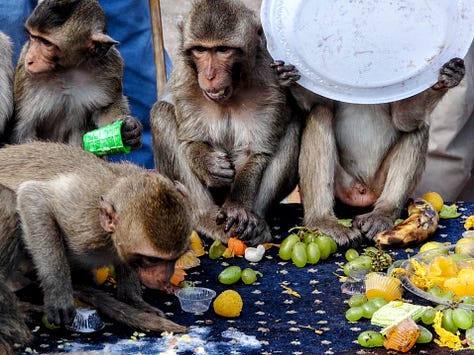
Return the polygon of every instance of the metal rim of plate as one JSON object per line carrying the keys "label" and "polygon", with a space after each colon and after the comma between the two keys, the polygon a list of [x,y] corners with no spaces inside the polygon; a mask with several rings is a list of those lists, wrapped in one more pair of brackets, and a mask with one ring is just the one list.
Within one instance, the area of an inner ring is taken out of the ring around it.
{"label": "metal rim of plate", "polygon": [[372,104],[392,102],[412,96],[430,87],[436,82],[441,66],[454,57],[464,57],[468,51],[474,36],[474,2],[470,0],[437,0],[418,2],[406,0],[395,0],[388,2],[373,0],[348,1],[344,0],[321,1],[289,0],[262,0],[261,17],[269,51],[273,58],[295,65],[301,74],[300,85],[324,97],[349,103]]}

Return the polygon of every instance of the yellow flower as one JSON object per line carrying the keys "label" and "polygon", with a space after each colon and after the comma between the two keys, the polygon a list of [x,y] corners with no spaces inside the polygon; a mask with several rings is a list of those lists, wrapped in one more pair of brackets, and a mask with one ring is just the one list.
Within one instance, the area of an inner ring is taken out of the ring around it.
{"label": "yellow flower", "polygon": [[465,222],[464,225],[465,230],[470,230],[468,229],[474,228],[474,215],[472,215],[468,217]]}
{"label": "yellow flower", "polygon": [[458,350],[463,348],[461,341],[458,335],[452,333],[441,326],[443,313],[440,311],[436,312],[436,313],[433,325],[433,328],[440,339],[434,339],[435,343],[442,347],[447,347],[453,349]]}

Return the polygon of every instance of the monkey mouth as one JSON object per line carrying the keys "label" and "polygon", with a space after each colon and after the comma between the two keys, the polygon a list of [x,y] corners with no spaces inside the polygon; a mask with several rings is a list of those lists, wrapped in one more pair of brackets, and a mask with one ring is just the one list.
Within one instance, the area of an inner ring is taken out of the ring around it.
{"label": "monkey mouth", "polygon": [[232,87],[229,86],[218,91],[212,90],[213,91],[208,90],[204,90],[204,93],[206,97],[212,101],[217,102],[221,102],[227,100],[232,94]]}

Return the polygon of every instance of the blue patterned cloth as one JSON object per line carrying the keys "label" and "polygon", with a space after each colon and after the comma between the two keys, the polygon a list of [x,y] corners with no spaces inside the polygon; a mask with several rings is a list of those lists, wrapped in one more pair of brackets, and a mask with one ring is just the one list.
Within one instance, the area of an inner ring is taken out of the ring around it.
{"label": "blue patterned cloth", "polygon": [[[201,257],[201,265],[188,271],[186,279],[199,285],[213,289],[218,293],[228,289],[236,290],[243,297],[244,307],[239,318],[229,319],[218,316],[211,309],[199,315],[183,312],[176,297],[152,290],[145,290],[145,298],[166,313],[169,318],[178,323],[192,327],[189,333],[172,335],[168,334],[143,333],[108,323],[100,333],[89,335],[48,330],[39,325],[35,331],[35,340],[30,349],[38,353],[85,351],[97,351],[102,354],[263,354],[353,354],[362,350],[372,354],[386,354],[385,349],[363,349],[355,342],[359,333],[369,329],[380,330],[365,319],[351,324],[345,318],[348,295],[341,292],[341,282],[337,275],[343,275],[341,266],[346,262],[342,251],[315,265],[297,269],[291,262],[284,262],[276,255],[277,247],[266,251],[264,259],[258,263],[252,264],[242,258],[211,260],[205,255]],[[301,204],[280,205],[272,223],[272,231],[278,243],[288,234],[288,228],[301,224],[302,211]],[[461,235],[465,218],[474,213],[474,203],[458,203],[462,216],[456,219],[442,220],[432,240],[455,242]],[[253,268],[263,274],[254,285],[245,285],[241,282],[228,286],[220,284],[216,276],[228,265],[236,265]],[[425,349],[431,354],[441,354],[450,352],[433,343],[426,345],[416,345],[412,350],[412,354]],[[418,253],[415,248],[389,250],[392,257],[397,260]],[[424,300],[405,290],[403,297],[419,304],[428,304]],[[288,287],[300,294],[301,298],[288,294],[282,286]]]}

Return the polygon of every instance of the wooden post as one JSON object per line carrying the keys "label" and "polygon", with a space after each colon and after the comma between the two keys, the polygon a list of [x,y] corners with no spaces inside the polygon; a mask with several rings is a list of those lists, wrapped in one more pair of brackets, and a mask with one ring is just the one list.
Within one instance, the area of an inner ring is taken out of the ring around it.
{"label": "wooden post", "polygon": [[161,11],[160,0],[149,0],[150,13],[150,17],[152,30],[152,34],[154,49],[154,55],[156,74],[156,79],[157,99],[163,90],[167,80],[166,77],[166,70],[165,51],[163,37],[163,29],[162,24]]}

